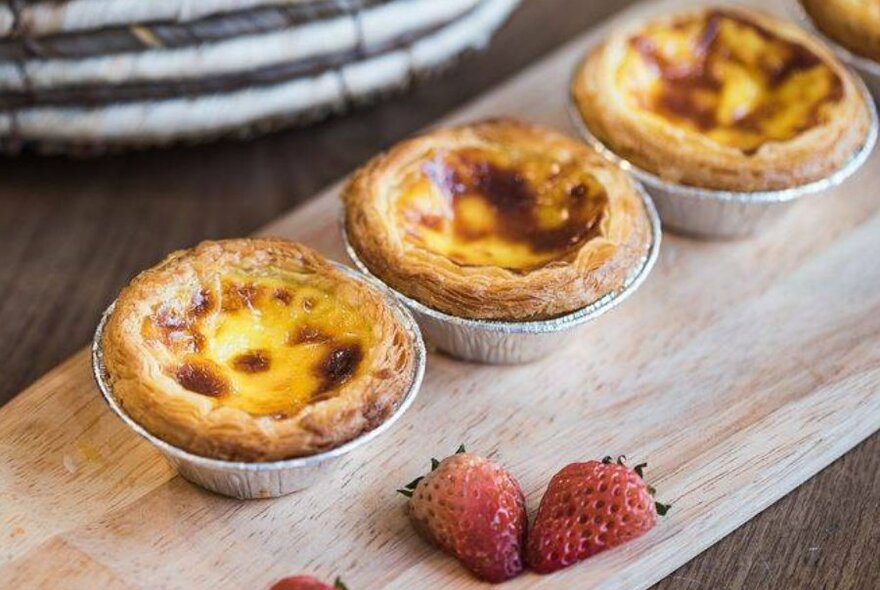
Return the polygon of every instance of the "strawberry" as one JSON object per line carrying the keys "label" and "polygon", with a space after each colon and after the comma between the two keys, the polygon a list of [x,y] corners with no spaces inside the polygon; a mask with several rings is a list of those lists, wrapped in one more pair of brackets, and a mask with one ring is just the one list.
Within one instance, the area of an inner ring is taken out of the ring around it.
{"label": "strawberry", "polygon": [[272,586],[269,590],[347,590],[345,586],[338,577],[332,586],[328,585],[311,576],[301,575],[281,579]]}
{"label": "strawberry", "polygon": [[440,462],[432,459],[432,471],[398,491],[410,497],[408,512],[414,527],[421,535],[441,549],[453,555],[477,577],[496,584],[517,576],[523,569],[522,555],[527,526],[524,496],[517,481],[502,467],[484,458],[466,452],[462,446],[456,454]]}
{"label": "strawberry", "polygon": [[654,490],[641,478],[645,463],[632,469],[626,466],[621,456],[615,464],[609,456],[602,460],[570,464],[558,472],[551,480],[539,507],[526,549],[526,562],[537,573],[549,573],[569,566],[588,557],[642,535],[654,526],[658,515],[664,515],[670,506],[654,502],[652,495]]}

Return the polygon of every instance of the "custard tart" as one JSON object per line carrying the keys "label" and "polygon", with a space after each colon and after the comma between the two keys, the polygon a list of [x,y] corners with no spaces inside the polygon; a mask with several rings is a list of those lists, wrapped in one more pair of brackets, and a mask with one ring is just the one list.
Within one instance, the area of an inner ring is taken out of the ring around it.
{"label": "custard tart", "polygon": [[880,62],[880,2],[865,0],[799,0],[802,6],[816,27],[829,38],[855,54]]}
{"label": "custard tart", "polygon": [[820,180],[843,168],[866,143],[872,119],[862,91],[846,69],[826,47],[795,26],[765,14],[741,8],[702,8],[624,27],[591,52],[576,71],[571,90],[576,110],[589,132],[615,154],[666,181],[700,188],[747,192],[787,189]]}
{"label": "custard tart", "polygon": [[346,238],[364,267],[392,288],[427,307],[459,318],[507,321],[545,320],[577,310],[620,288],[645,259],[652,239],[651,225],[642,195],[628,176],[584,144],[552,130],[505,118],[432,131],[401,143],[377,157],[354,174],[343,192]]}
{"label": "custard tart", "polygon": [[312,454],[338,446],[381,424],[396,408],[414,378],[414,344],[381,293],[363,281],[352,278],[310,249],[292,242],[270,239],[240,239],[203,243],[191,249],[173,253],[160,264],[140,274],[122,291],[106,324],[101,345],[108,388],[123,410],[150,433],[177,447],[201,456],[234,461],[271,461]]}

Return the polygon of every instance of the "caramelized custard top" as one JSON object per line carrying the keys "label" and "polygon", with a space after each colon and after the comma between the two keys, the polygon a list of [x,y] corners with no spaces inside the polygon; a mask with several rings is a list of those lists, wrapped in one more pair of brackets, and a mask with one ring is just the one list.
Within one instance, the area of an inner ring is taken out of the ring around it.
{"label": "caramelized custard top", "polygon": [[339,387],[363,370],[365,355],[371,344],[372,328],[355,308],[339,301],[331,292],[293,278],[226,276],[207,286],[160,305],[143,321],[142,334],[148,345],[163,349],[162,358],[172,358],[165,371],[185,389],[213,399],[220,405],[237,408],[256,416],[272,416],[280,419],[293,415],[310,403],[332,397]]}
{"label": "caramelized custard top", "polygon": [[397,192],[396,215],[408,242],[443,256],[463,266],[495,266],[517,271],[528,271],[567,257],[598,233],[607,199],[603,186],[578,162],[548,154],[482,146],[432,152],[409,170]]}
{"label": "caramelized custard top", "polygon": [[712,10],[704,14],[685,17],[672,23],[650,25],[630,39],[627,53],[617,73],[617,82],[628,97],[632,107],[650,112],[681,128],[702,133],[723,145],[753,153],[767,142],[789,140],[809,129],[827,121],[827,108],[843,99],[843,81],[818,55],[802,45],[785,39],[738,14],[721,10]]}

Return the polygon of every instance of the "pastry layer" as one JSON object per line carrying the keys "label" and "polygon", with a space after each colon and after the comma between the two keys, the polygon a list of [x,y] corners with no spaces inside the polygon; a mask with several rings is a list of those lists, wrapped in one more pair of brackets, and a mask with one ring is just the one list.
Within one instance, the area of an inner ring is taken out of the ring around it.
{"label": "pastry layer", "polygon": [[825,48],[797,28],[766,15],[743,9],[726,8],[700,10],[642,23],[621,30],[587,57],[574,80],[572,92],[579,111],[591,132],[617,153],[667,180],[703,187],[744,191],[785,188],[820,179],[844,165],[865,142],[870,118],[866,104],[846,69]]}
{"label": "pastry layer", "polygon": [[880,3],[875,1],[857,0],[800,0],[806,11],[818,28],[831,39],[844,47],[857,54],[875,61],[880,61]]}
{"label": "pastry layer", "polygon": [[438,130],[404,142],[372,161],[354,175],[344,193],[347,233],[355,251],[371,272],[400,292],[438,310],[465,318],[508,320],[545,319],[575,310],[622,286],[627,276],[644,261],[651,239],[650,223],[641,198],[628,177],[586,146],[554,131],[510,120],[494,120],[456,128]]}
{"label": "pastry layer", "polygon": [[278,240],[233,240],[204,243],[191,250],[175,253],[158,266],[139,275],[121,294],[105,331],[103,350],[112,392],[129,415],[159,437],[191,452],[224,459],[271,460],[312,453],[340,444],[377,425],[392,412],[412,377],[412,345],[379,293],[342,274],[315,253],[299,245]]}

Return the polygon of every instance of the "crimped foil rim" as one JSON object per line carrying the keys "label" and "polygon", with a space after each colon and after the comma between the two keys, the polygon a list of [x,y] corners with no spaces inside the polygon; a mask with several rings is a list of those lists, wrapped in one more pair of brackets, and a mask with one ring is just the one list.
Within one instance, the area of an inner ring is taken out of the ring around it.
{"label": "crimped foil rim", "polygon": [[788,0],[789,13],[796,18],[796,23],[804,28],[817,37],[827,45],[844,61],[858,69],[870,75],[880,77],[880,63],[868,58],[855,54],[832,39],[824,34],[815,24],[799,0]]}
{"label": "crimped foil rim", "polygon": [[415,365],[412,381],[394,412],[379,426],[339,446],[317,454],[277,461],[259,462],[228,461],[194,454],[175,446],[152,434],[132,418],[120,407],[104,377],[106,373],[101,342],[106,324],[116,305],[115,299],[103,313],[96,330],[91,347],[92,370],[95,381],[105,401],[116,415],[133,431],[150,442],[162,452],[184,462],[216,470],[235,471],[264,472],[313,467],[342,456],[368,443],[389,429],[411,406],[419,391],[424,377],[427,355],[420,329],[411,313],[384,284],[361,274],[342,264],[331,261],[335,268],[350,278],[364,282],[382,294],[398,319],[411,336],[414,346]]}
{"label": "crimped foil rim", "polygon": [[858,73],[844,65],[854,82],[869,112],[870,123],[867,135],[861,147],[856,150],[848,162],[827,177],[806,184],[779,190],[746,192],[704,188],[666,181],[655,174],[644,170],[628,160],[618,155],[590,132],[579,111],[573,92],[573,85],[586,58],[597,44],[592,44],[577,62],[569,82],[567,109],[570,118],[582,138],[606,159],[626,171],[650,188],[666,191],[677,196],[716,201],[735,202],[750,204],[783,203],[792,201],[830,189],[839,185],[855,173],[868,159],[878,141],[878,113],[876,104],[867,86]]}
{"label": "crimped foil rim", "polygon": [[[470,319],[444,313],[421,303],[402,294],[386,285],[407,306],[418,314],[449,324],[453,324],[466,329],[508,334],[541,334],[562,331],[592,321],[621,303],[640,287],[652,270],[657,260],[662,239],[661,220],[652,199],[638,181],[633,180],[633,184],[645,207],[650,223],[652,236],[648,253],[642,259],[640,265],[631,272],[620,288],[571,313],[545,320],[516,322],[508,321]],[[357,254],[348,237],[346,227],[344,210],[340,220],[340,230],[347,254],[358,269],[364,274],[376,280],[381,280],[373,275]]]}

